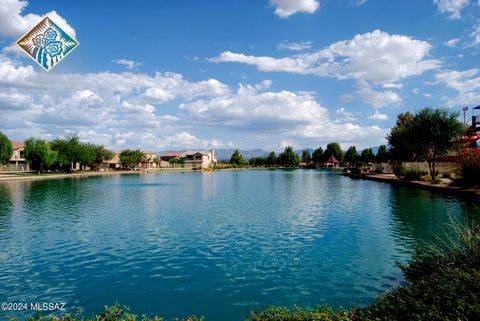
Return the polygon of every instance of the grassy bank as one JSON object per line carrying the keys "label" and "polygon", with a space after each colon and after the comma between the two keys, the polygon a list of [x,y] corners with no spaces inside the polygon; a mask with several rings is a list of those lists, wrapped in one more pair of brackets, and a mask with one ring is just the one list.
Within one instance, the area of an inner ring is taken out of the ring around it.
{"label": "grassy bank", "polygon": [[[480,313],[480,226],[477,219],[464,223],[454,222],[452,232],[439,237],[435,245],[431,245],[422,250],[418,250],[411,260],[409,264],[399,266],[403,272],[407,282],[403,285],[381,295],[371,304],[365,307],[358,307],[347,310],[334,310],[328,307],[318,307],[312,310],[304,310],[297,308],[271,307],[254,312],[245,320],[250,321],[335,321],[396,320],[422,320],[442,321],[451,320],[477,320]],[[127,309],[123,309],[118,305],[106,308],[104,312],[88,318],[69,315],[61,317],[31,317],[28,321],[75,321],[79,320],[88,321],[133,321],[137,320],[148,321],[158,321],[163,319],[159,317],[150,318],[131,314]],[[194,321],[205,320],[201,317],[189,317],[175,320]]]}

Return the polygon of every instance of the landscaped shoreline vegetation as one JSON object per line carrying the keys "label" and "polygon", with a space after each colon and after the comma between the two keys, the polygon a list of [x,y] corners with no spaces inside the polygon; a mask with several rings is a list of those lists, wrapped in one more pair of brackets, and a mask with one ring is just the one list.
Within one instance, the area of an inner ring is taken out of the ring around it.
{"label": "landscaped shoreline vegetation", "polygon": [[403,161],[426,161],[428,164],[430,177],[433,181],[437,175],[436,166],[436,158],[446,155],[448,151],[455,148],[454,140],[459,138],[465,129],[463,125],[458,119],[458,114],[442,109],[423,108],[414,115],[408,112],[403,114],[398,115],[396,124],[387,137],[388,141],[391,146],[391,151],[393,159],[400,163]]}
{"label": "landscaped shoreline vegetation", "polygon": [[[436,242],[418,249],[408,264],[399,265],[406,279],[406,283],[378,296],[373,303],[366,306],[335,310],[327,306],[322,306],[309,310],[303,310],[299,308],[271,307],[252,312],[245,320],[250,321],[312,321],[316,320],[333,321],[347,321],[394,320],[399,321],[422,320],[436,321],[459,320],[476,320],[480,313],[480,226],[478,218],[473,217],[461,222],[452,218],[452,232],[447,232],[443,235],[438,235]],[[89,321],[133,321],[137,320],[150,321],[159,321],[164,319],[157,317],[137,316],[118,305],[107,307],[105,311],[89,318],[84,318],[80,316],[70,315],[59,317],[32,317],[28,321],[74,321],[78,320]],[[183,319],[174,320],[197,321],[204,320],[204,318],[191,316]]]}
{"label": "landscaped shoreline vegetation", "polygon": [[0,165],[8,164],[11,156],[13,152],[13,148],[11,143],[7,136],[0,132]]}

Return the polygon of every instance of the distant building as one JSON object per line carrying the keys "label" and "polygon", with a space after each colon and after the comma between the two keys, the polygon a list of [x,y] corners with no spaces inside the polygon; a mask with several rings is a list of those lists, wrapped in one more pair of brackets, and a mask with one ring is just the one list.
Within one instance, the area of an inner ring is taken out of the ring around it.
{"label": "distant building", "polygon": [[103,161],[100,165],[99,163],[99,170],[112,170],[119,169],[121,168],[121,164],[119,156],[120,154],[119,152],[115,152],[114,155],[114,157],[110,160]]}
{"label": "distant building", "polygon": [[138,167],[144,169],[153,169],[158,167],[158,158],[156,153],[148,151],[143,151],[146,156],[146,161],[139,164]]}
{"label": "distant building", "polygon": [[160,155],[161,165],[162,167],[167,165],[171,159],[176,158],[183,159],[184,162],[183,167],[188,168],[208,168],[212,167],[216,165],[217,161],[214,150],[212,149],[208,151],[195,151],[175,152],[171,152],[165,153]]}
{"label": "distant building", "polygon": [[16,141],[12,141],[13,153],[11,158],[10,159],[10,163],[8,167],[9,170],[16,171],[28,171],[29,167],[24,157],[24,153],[25,143],[23,142]]}
{"label": "distant building", "polygon": [[326,167],[331,167],[336,168],[334,167],[339,167],[339,161],[335,158],[333,154],[332,154],[328,160],[326,162]]}

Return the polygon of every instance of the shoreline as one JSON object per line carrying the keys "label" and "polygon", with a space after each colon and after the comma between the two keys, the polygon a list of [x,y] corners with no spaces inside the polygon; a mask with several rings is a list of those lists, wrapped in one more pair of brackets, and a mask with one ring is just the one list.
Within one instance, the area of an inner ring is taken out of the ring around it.
{"label": "shoreline", "polygon": [[393,185],[401,186],[405,186],[423,189],[457,196],[470,198],[475,198],[480,199],[480,189],[470,188],[466,188],[458,186],[454,186],[448,185],[444,183],[434,184],[424,181],[409,181],[403,180],[397,177],[393,174],[360,174],[362,175],[353,177],[349,175],[343,175],[354,179],[359,179],[370,180],[380,182],[389,183]]}
{"label": "shoreline", "polygon": [[[223,171],[258,170],[269,170],[281,168],[254,167],[252,168],[241,167],[243,168],[226,168],[210,170],[194,170],[190,168],[170,168],[143,170],[131,171],[126,170],[118,171],[90,171],[60,174],[56,173],[50,173],[38,175],[34,173],[18,172],[20,173],[0,172],[0,182],[48,180],[55,179],[78,178],[101,176],[124,175],[134,175],[155,174],[165,172],[200,172]],[[462,197],[473,198],[480,200],[480,189],[470,188],[465,188],[458,186],[453,186],[443,183],[433,184],[423,181],[406,181],[399,178],[392,174],[366,174],[364,173],[359,176],[353,176],[343,173],[341,175],[354,179],[361,179],[387,183],[398,186],[405,186],[423,189]]]}
{"label": "shoreline", "polygon": [[100,176],[123,175],[134,175],[153,174],[165,172],[202,172],[225,171],[255,170],[273,169],[274,168],[258,167],[252,168],[242,167],[240,168],[235,168],[207,169],[209,170],[201,169],[195,170],[191,168],[168,168],[144,170],[138,170],[130,171],[126,170],[116,171],[82,171],[71,173],[43,173],[39,175],[31,172],[0,172],[0,182],[19,181],[47,180],[52,179],[78,178],[85,177]]}

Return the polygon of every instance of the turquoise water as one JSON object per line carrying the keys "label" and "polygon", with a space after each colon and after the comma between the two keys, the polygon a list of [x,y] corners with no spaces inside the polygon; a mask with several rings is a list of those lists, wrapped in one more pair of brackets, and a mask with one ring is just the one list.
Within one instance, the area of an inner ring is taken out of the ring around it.
{"label": "turquoise water", "polygon": [[[370,303],[377,294],[403,282],[401,273],[395,265],[395,261],[406,262],[417,245],[432,239],[432,233],[439,233],[448,221],[448,213],[461,216],[470,205],[456,198],[447,198],[427,191],[394,187],[384,183],[349,179],[333,171],[311,170],[261,170],[190,173],[168,173],[0,183],[0,302],[65,302],[68,312],[82,306],[88,315],[116,302],[130,306],[135,313],[168,316],[204,315],[209,320],[242,320],[252,309],[274,305],[312,307],[319,303],[346,307]],[[7,315],[23,317],[26,312],[0,312],[1,319]]]}

